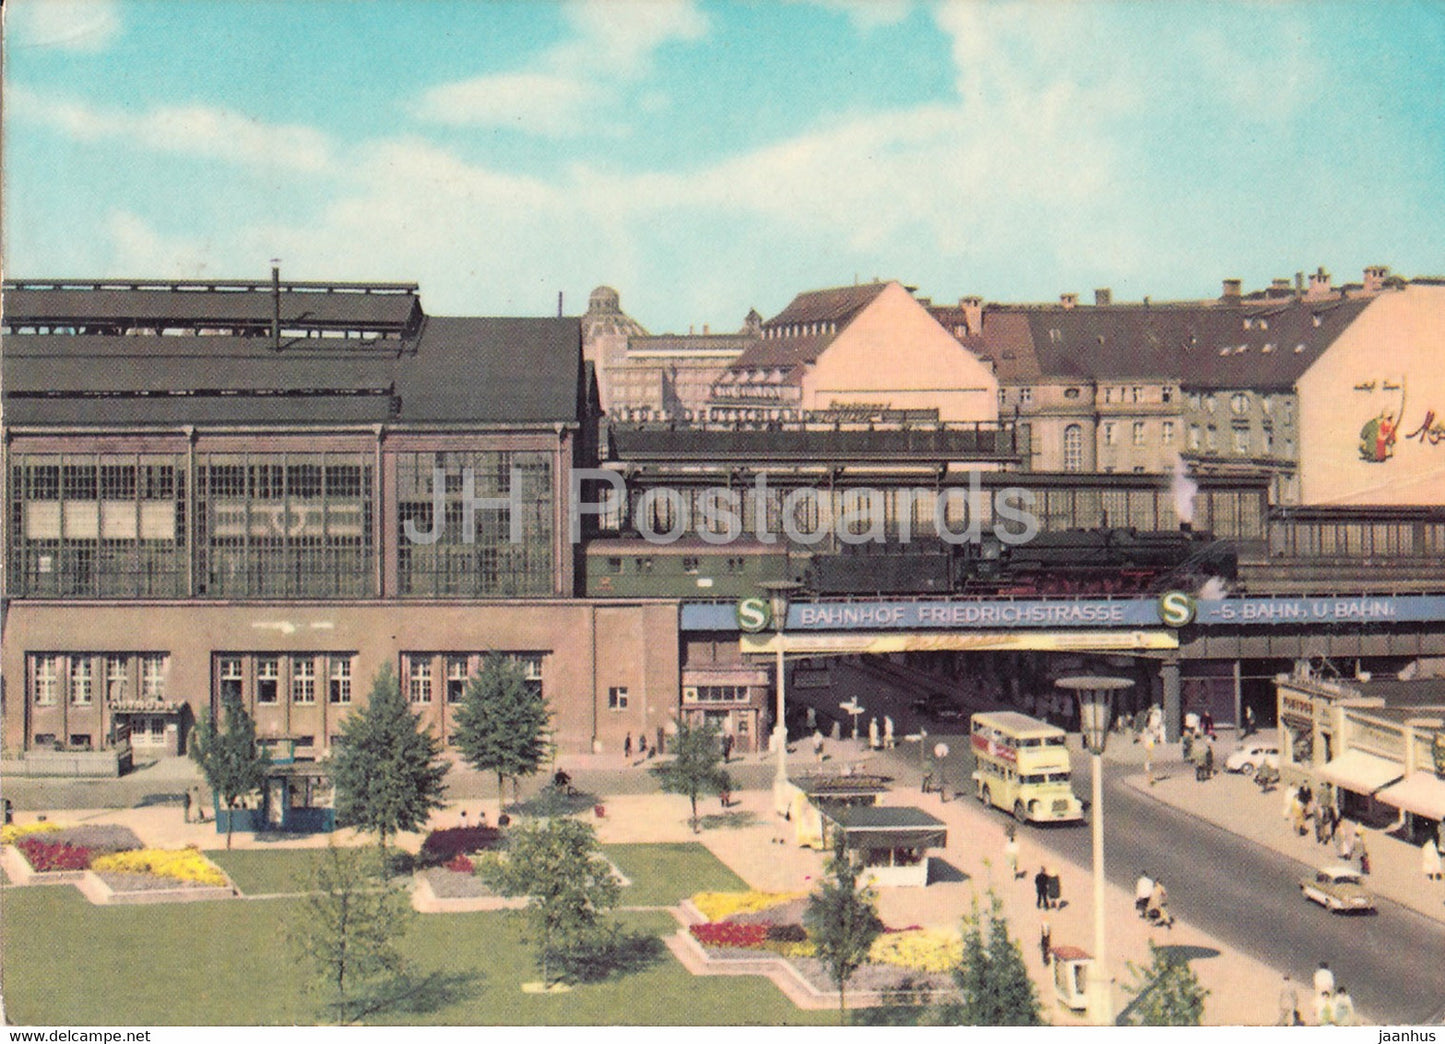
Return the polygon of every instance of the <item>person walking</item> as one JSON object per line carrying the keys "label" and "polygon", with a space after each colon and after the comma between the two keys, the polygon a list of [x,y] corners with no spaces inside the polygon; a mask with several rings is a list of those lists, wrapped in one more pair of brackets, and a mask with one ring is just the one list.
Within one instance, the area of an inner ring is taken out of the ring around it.
{"label": "person walking", "polygon": [[1147,781],[1149,786],[1154,786],[1156,782],[1153,769],[1153,759],[1155,747],[1155,740],[1153,732],[1148,732],[1145,737],[1144,743],[1145,749],[1144,764]]}
{"label": "person walking", "polygon": [[633,749],[633,741],[630,731],[626,735],[623,748],[625,760],[631,761]]}
{"label": "person walking", "polygon": [[1246,706],[1244,709],[1244,730],[1242,738],[1246,738],[1252,735],[1256,732],[1256,725],[1255,714],[1252,707]]}
{"label": "person walking", "polygon": [[1040,927],[1039,944],[1041,961],[1046,968],[1050,965],[1051,943],[1051,927],[1046,917],[1040,921]]}
{"label": "person walking", "polygon": [[1360,832],[1357,842],[1357,848],[1360,861],[1360,867],[1362,876],[1368,876],[1371,871],[1370,856],[1366,845],[1364,833]]}
{"label": "person walking", "polygon": [[1212,778],[1215,770],[1215,760],[1214,747],[1212,742],[1206,742],[1204,745],[1204,779],[1207,781]]}
{"label": "person walking", "polygon": [[1050,909],[1058,909],[1061,905],[1061,876],[1055,867],[1048,875],[1048,903]]}
{"label": "person walking", "polygon": [[1334,976],[1326,961],[1321,961],[1313,976],[1313,985],[1316,995],[1331,994],[1336,986]]}
{"label": "person walking", "polygon": [[1135,894],[1135,906],[1140,918],[1144,919],[1147,915],[1149,901],[1154,889],[1154,883],[1150,875],[1145,870],[1136,881]]}
{"label": "person walking", "polygon": [[1356,833],[1354,821],[1346,821],[1344,828],[1338,831],[1338,849],[1341,859],[1347,862],[1351,861],[1354,854],[1356,842]]}
{"label": "person walking", "polygon": [[1346,989],[1343,985],[1338,985],[1332,998],[1332,1024],[1338,1026],[1354,1026],[1357,1021],[1353,1001]]}
{"label": "person walking", "polygon": [[884,749],[891,750],[895,748],[895,728],[893,720],[890,716],[885,716],[884,721]]}
{"label": "person walking", "polygon": [[821,731],[814,729],[813,736],[813,748],[816,760],[820,767],[823,763],[824,737]]}
{"label": "person walking", "polygon": [[1036,908],[1049,908],[1049,889],[1050,879],[1047,870],[1041,866],[1034,879],[1036,894]]}
{"label": "person walking", "polygon": [[1442,876],[1442,860],[1440,851],[1433,837],[1428,837],[1421,847],[1421,869],[1427,880],[1433,881],[1440,880]]}
{"label": "person walking", "polygon": [[1298,988],[1289,974],[1285,974],[1279,1000],[1279,1008],[1280,1016],[1278,1025],[1285,1026],[1295,1025],[1299,1019],[1299,995]]}
{"label": "person walking", "polygon": [[1016,828],[1012,823],[1006,829],[1006,840],[1004,848],[1005,859],[1008,866],[1011,880],[1017,880],[1019,875],[1018,871],[1020,851]]}
{"label": "person walking", "polygon": [[875,751],[881,749],[881,740],[879,727],[877,718],[873,717],[869,719],[868,738],[868,744],[870,749]]}
{"label": "person walking", "polygon": [[183,805],[183,822],[189,825],[192,821],[192,803],[193,801],[191,789],[187,789],[184,794]]}
{"label": "person walking", "polygon": [[1167,890],[1160,879],[1156,879],[1148,902],[1146,918],[1158,926],[1168,928],[1172,930],[1173,918],[1169,910]]}
{"label": "person walking", "polygon": [[722,740],[722,750],[724,765],[729,762],[734,743],[732,733],[727,733]]}

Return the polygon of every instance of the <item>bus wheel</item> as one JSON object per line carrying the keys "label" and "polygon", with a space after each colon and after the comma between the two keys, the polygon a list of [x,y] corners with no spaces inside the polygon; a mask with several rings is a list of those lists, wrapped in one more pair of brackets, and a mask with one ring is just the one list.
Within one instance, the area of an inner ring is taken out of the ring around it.
{"label": "bus wheel", "polygon": [[1026,810],[1023,802],[1021,800],[1016,802],[1013,808],[1013,817],[1020,823],[1026,823],[1027,819]]}
{"label": "bus wheel", "polygon": [[991,793],[988,785],[983,785],[978,794],[979,800],[986,805],[991,805]]}

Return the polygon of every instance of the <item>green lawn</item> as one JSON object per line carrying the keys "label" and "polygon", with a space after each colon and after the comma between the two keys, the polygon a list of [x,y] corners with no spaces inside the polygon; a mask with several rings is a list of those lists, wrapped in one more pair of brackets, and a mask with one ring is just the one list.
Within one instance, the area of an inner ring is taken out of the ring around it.
{"label": "green lawn", "polygon": [[303,892],[307,890],[310,873],[317,850],[281,849],[267,850],[206,850],[205,855],[224,870],[244,895],[256,895]]}
{"label": "green lawn", "polygon": [[[93,907],[70,887],[5,888],[0,916],[0,941],[5,953],[3,986],[7,1016],[16,1024],[107,1025],[237,1024],[242,1025],[312,1024],[325,1018],[302,989],[307,975],[295,965],[281,936],[281,923],[301,906],[294,900],[236,901],[130,907]],[[371,1015],[369,1022],[404,1024],[828,1024],[832,1012],[799,1012],[766,980],[750,977],[694,978],[665,953],[653,967],[618,979],[547,997],[522,994],[520,984],[535,977],[531,951],[513,914],[421,915],[405,941],[417,971],[432,984],[406,1007]],[[676,924],[661,913],[622,915],[629,928],[669,934]]]}
{"label": "green lawn", "polygon": [[703,891],[747,891],[749,886],[700,843],[640,843],[603,845],[604,854],[632,881],[632,886],[622,891],[621,904],[631,906],[671,906],[693,894]]}

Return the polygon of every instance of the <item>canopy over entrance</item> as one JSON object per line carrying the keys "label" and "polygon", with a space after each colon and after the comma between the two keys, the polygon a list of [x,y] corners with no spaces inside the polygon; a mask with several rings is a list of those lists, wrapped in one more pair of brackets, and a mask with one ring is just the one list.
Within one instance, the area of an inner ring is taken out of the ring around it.
{"label": "canopy over entrance", "polygon": [[1366,795],[1372,794],[1401,777],[1404,769],[1395,762],[1356,750],[1351,750],[1327,763],[1320,770],[1320,777],[1345,789]]}
{"label": "canopy over entrance", "polygon": [[1428,819],[1440,820],[1445,819],[1445,781],[1433,772],[1417,771],[1376,794],[1376,798],[1381,802]]}

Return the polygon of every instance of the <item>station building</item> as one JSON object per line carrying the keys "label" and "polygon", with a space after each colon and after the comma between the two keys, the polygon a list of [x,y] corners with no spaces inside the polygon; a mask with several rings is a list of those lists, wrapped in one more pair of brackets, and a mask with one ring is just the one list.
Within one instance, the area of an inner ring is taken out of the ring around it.
{"label": "station building", "polygon": [[[566,507],[575,467],[595,460],[596,392],[583,361],[578,319],[427,316],[414,285],[269,282],[7,282],[4,304],[4,742],[8,754],[49,747],[99,748],[126,737],[137,751],[181,752],[200,713],[234,694],[253,712],[263,739],[293,744],[300,756],[325,753],[383,665],[391,665],[414,706],[444,739],[466,681],[485,653],[515,657],[553,705],[562,750],[620,749],[626,734],[655,734],[674,715],[678,688],[675,608],[579,596]],[[467,500],[492,500],[467,519]]]}

